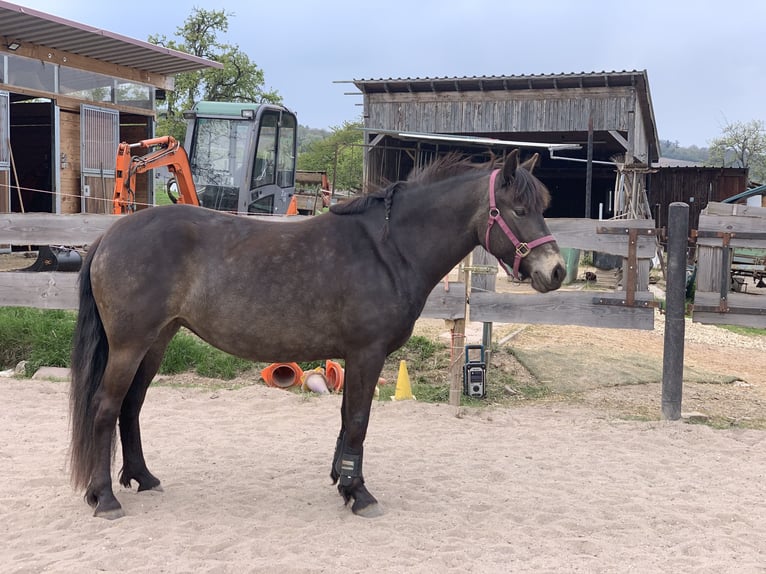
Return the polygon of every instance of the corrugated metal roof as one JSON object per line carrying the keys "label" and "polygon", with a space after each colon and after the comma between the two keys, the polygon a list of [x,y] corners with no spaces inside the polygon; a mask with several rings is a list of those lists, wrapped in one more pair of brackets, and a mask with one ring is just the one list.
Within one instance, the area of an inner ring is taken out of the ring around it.
{"label": "corrugated metal roof", "polygon": [[170,75],[213,67],[223,67],[220,63],[170,49],[101,29],[96,28],[10,3],[0,0],[0,34],[6,43],[12,41],[35,44],[112,64],[133,68],[155,74]]}
{"label": "corrugated metal roof", "polygon": [[454,91],[473,91],[537,89],[635,86],[648,87],[646,71],[635,71],[607,72],[601,72],[492,76],[417,78],[357,79],[351,81],[363,93],[397,92]]}

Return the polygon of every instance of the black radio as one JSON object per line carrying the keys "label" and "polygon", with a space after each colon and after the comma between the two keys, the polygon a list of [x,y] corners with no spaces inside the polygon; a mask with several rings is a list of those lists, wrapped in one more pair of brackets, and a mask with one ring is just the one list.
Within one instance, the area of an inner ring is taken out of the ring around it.
{"label": "black radio", "polygon": [[[483,345],[465,345],[465,362],[463,370],[463,394],[469,397],[480,398],[486,397],[486,365]],[[470,351],[479,350],[479,356],[478,360],[472,360],[470,356]]]}

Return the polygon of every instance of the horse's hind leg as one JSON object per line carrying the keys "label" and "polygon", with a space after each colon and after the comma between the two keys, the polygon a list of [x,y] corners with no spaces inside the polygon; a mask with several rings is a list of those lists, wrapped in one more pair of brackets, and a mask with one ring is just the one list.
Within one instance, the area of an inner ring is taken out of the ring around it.
{"label": "horse's hind leg", "polygon": [[167,346],[178,327],[168,329],[147,353],[140,365],[134,377],[130,388],[123,402],[119,418],[119,427],[123,457],[123,465],[119,479],[121,485],[130,488],[132,479],[138,483],[138,491],[151,490],[161,490],[160,481],[148,469],[146,465],[142,447],[139,419],[139,415],[149,386],[153,378],[158,371]]}
{"label": "horse's hind leg", "polygon": [[119,518],[125,514],[113,493],[111,475],[111,466],[116,422],[125,396],[129,389],[142,354],[134,350],[124,349],[120,351],[111,351],[100,387],[94,397],[95,416],[92,446],[96,463],[93,469],[85,495],[86,502],[95,508],[94,515],[110,519]]}

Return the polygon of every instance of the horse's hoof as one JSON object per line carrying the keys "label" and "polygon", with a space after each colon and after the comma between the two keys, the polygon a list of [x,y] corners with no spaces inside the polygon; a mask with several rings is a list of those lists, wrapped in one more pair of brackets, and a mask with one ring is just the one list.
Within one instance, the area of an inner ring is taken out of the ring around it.
{"label": "horse's hoof", "polygon": [[125,516],[125,513],[121,506],[113,509],[107,510],[100,510],[97,508],[94,513],[94,517],[103,518],[109,520],[113,520],[121,518]]}
{"label": "horse's hoof", "polygon": [[144,488],[139,487],[137,490],[139,492],[151,491],[160,492],[164,492],[164,490],[161,484],[157,483],[156,485]]}
{"label": "horse's hoof", "polygon": [[364,518],[375,518],[383,515],[384,514],[383,510],[380,505],[376,502],[359,508],[356,502],[352,506],[352,511],[355,515],[360,516]]}

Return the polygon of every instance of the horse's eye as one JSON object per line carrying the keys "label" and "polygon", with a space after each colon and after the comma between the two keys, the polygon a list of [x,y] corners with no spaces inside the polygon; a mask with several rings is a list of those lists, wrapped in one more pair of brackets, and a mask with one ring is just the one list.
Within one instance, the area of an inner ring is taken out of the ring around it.
{"label": "horse's eye", "polygon": [[515,216],[519,217],[523,217],[527,215],[526,209],[520,207],[518,208],[513,208],[513,212]]}

